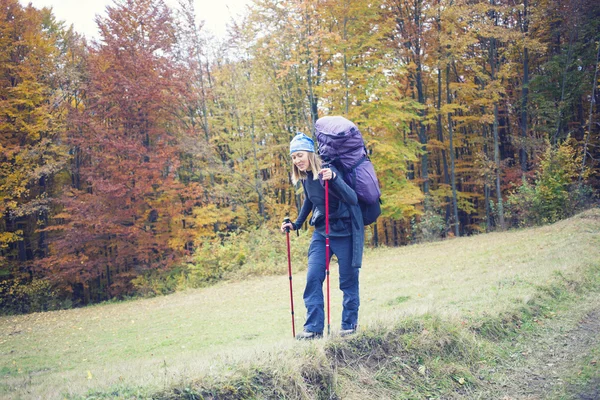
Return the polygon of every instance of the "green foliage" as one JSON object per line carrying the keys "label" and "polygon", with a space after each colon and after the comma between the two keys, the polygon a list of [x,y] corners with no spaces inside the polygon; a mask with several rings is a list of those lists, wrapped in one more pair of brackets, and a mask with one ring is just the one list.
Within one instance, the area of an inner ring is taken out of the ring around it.
{"label": "green foliage", "polygon": [[530,226],[535,225],[536,219],[536,212],[533,206],[535,201],[535,187],[529,183],[525,177],[523,177],[522,184],[508,197],[506,204],[506,214],[507,220],[511,221],[511,225],[516,226]]}
{"label": "green foliage", "polygon": [[521,185],[510,195],[507,201],[507,214],[515,226],[527,226],[550,223],[569,217],[590,203],[593,197],[593,191],[590,187],[579,184],[578,179],[581,172],[581,156],[573,140],[569,140],[554,148],[549,146],[540,162],[540,168],[532,185],[524,177]]}
{"label": "green foliage", "polygon": [[35,279],[29,282],[15,279],[13,280],[4,280],[0,281],[0,315],[7,315],[56,310],[70,308],[72,304],[67,300],[61,301],[61,294],[57,288],[45,279]]}
{"label": "green foliage", "polygon": [[446,229],[446,225],[444,216],[434,210],[427,210],[420,216],[420,220],[415,225],[415,233],[417,241],[422,242],[430,242],[438,240],[442,238]]}
{"label": "green foliage", "polygon": [[388,305],[391,306],[395,306],[403,303],[411,299],[411,297],[409,296],[400,296],[396,298],[387,302]]}
{"label": "green foliage", "polygon": [[[287,251],[286,238],[277,230],[263,226],[252,230],[231,235],[220,241],[206,242],[194,254],[192,263],[188,264],[190,284],[193,287],[203,286],[207,283],[222,279],[232,278],[239,279],[250,276],[256,276],[274,274],[284,274],[287,270]],[[300,236],[296,236],[295,232],[290,232],[290,245],[293,265],[295,270],[305,268],[304,262],[305,254],[311,235],[305,231],[300,231]]]}
{"label": "green foliage", "polygon": [[420,216],[413,218],[413,222],[412,222],[415,239],[419,242],[430,242],[440,240],[444,235],[447,228],[445,219],[442,208],[437,200],[430,196],[425,201],[425,211]]}
{"label": "green foliage", "polygon": [[[198,247],[188,263],[166,272],[152,271],[133,279],[136,294],[143,296],[151,296],[170,293],[180,290],[207,286],[223,280],[234,279],[241,279],[251,276],[273,275],[287,273],[287,252],[286,237],[278,230],[262,226],[255,229],[240,232],[212,240],[206,240]],[[295,232],[290,232],[290,244],[293,268],[295,272],[305,269],[305,258],[311,235],[306,231],[300,231],[298,237]]]}
{"label": "green foliage", "polygon": [[166,272],[163,271],[153,270],[138,276],[131,281],[136,295],[144,297],[151,297],[157,295],[164,295],[187,288],[187,271],[185,268],[178,266]]}
{"label": "green foliage", "polygon": [[536,195],[534,205],[539,214],[538,218],[543,223],[551,223],[572,215],[573,195],[578,176],[581,166],[581,157],[577,152],[575,147],[571,141],[567,141],[559,146],[558,149],[548,148],[540,165],[540,171],[536,180]]}

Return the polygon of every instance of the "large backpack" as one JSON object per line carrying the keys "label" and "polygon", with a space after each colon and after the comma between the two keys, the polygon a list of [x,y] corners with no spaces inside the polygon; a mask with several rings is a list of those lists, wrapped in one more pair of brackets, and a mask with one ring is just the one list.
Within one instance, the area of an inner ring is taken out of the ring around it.
{"label": "large backpack", "polygon": [[319,145],[319,154],[323,161],[330,163],[343,172],[345,181],[356,192],[362,212],[364,225],[368,225],[376,221],[381,212],[380,203],[381,194],[377,177],[373,165],[368,157],[363,138],[357,126],[346,118],[339,116],[326,116],[317,120],[315,124],[316,137]]}

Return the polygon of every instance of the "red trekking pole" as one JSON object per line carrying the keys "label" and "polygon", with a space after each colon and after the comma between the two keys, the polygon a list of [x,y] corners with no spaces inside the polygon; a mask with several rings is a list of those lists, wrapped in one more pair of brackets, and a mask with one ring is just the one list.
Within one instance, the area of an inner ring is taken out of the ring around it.
{"label": "red trekking pole", "polygon": [[327,335],[330,336],[330,267],[330,250],[329,227],[329,189],[328,191],[329,184],[329,180],[325,180],[325,227],[326,259],[326,266],[327,306]]}
{"label": "red trekking pole", "polygon": [[[286,228],[287,245],[288,267],[289,284],[290,292],[291,311],[292,327],[293,336],[295,339],[295,327],[294,308],[293,297],[292,286],[293,288],[292,281],[291,256],[290,249],[290,232],[289,228]],[[284,223],[291,223],[289,217],[284,218]]]}

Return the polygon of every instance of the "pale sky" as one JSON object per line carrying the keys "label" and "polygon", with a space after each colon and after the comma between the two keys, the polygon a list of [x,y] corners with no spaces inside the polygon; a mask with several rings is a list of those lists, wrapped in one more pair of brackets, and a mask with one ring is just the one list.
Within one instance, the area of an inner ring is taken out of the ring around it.
{"label": "pale sky", "polygon": [[[105,6],[113,4],[113,0],[19,0],[21,4],[25,5],[31,3],[35,8],[52,7],[53,13],[58,20],[65,21],[67,26],[73,24],[76,31],[85,35],[88,39],[92,37],[98,38],[98,34],[97,27],[94,21],[96,14],[105,15]],[[250,3],[251,0],[195,0],[195,8],[198,18],[205,21],[205,28],[209,30],[219,37],[224,37],[226,33],[226,26],[230,19],[244,13],[245,5]],[[174,0],[164,0],[169,6],[176,7],[178,1]]]}

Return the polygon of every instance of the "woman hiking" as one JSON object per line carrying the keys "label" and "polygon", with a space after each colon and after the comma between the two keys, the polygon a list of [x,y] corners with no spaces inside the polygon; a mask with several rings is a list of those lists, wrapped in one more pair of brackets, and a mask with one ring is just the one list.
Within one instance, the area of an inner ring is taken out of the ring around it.
{"label": "woman hiking", "polygon": [[332,166],[322,167],[322,162],[315,153],[314,140],[299,132],[290,143],[290,154],[293,163],[292,176],[292,184],[302,183],[305,195],[305,199],[299,214],[295,222],[284,222],[281,227],[282,232],[299,229],[312,211],[309,224],[315,228],[308,251],[307,281],[303,297],[307,312],[307,316],[303,331],[295,337],[300,340],[309,340],[322,337],[325,319],[324,308],[323,283],[326,277],[325,189],[323,181],[329,181],[329,225],[330,259],[333,254],[337,256],[339,268],[339,287],[343,294],[343,308],[340,335],[348,335],[355,332],[358,324],[359,296],[359,274],[362,258],[364,239],[364,227],[356,193],[345,182],[340,172]]}

